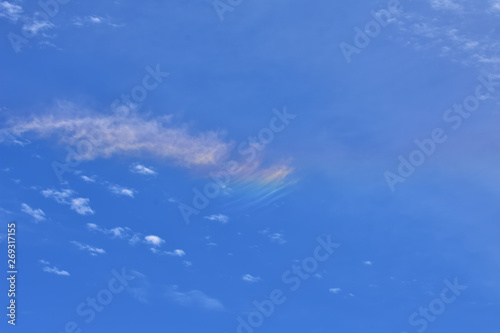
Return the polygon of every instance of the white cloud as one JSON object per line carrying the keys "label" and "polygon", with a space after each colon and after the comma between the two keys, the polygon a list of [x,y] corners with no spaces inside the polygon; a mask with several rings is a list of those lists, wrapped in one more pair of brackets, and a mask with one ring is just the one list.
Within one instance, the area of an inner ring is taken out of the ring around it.
{"label": "white cloud", "polygon": [[90,201],[88,198],[72,198],[75,192],[69,189],[65,189],[61,191],[59,191],[52,189],[41,190],[42,195],[47,198],[51,198],[55,200],[59,204],[69,205],[71,209],[75,211],[81,215],[90,215],[94,214],[94,212],[89,205]]}
{"label": "white cloud", "polygon": [[271,233],[269,228],[267,228],[258,232],[260,233],[267,236],[271,241],[279,244],[282,245],[286,243],[286,239],[285,241],[284,236],[282,233],[274,232],[276,233]]}
{"label": "white cloud", "polygon": [[93,223],[87,223],[87,228],[92,231],[95,231],[100,232],[109,236],[112,238],[116,238],[123,239],[129,238],[131,240],[136,236],[137,236],[130,228],[126,227],[115,227],[110,229],[102,228],[97,225]]}
{"label": "white cloud", "polygon": [[155,253],[156,254],[172,256],[177,257],[182,257],[186,255],[184,251],[180,249],[178,249],[171,251],[161,251],[155,248],[150,248],[151,252]]}
{"label": "white cloud", "polygon": [[48,261],[41,259],[40,258],[39,262],[44,265],[49,265],[50,263]]}
{"label": "white cloud", "polygon": [[11,3],[7,1],[4,1],[0,2],[0,18],[2,17],[7,19],[15,23],[19,19],[21,18],[21,15],[23,11],[22,7],[13,3]]}
{"label": "white cloud", "polygon": [[285,241],[283,234],[279,233],[274,233],[270,235],[269,236],[270,240],[277,243],[281,245],[285,244],[286,243],[286,239]]}
{"label": "white cloud", "polygon": [[169,252],[165,252],[166,255],[174,256],[178,257],[182,257],[185,256],[185,252],[184,251],[180,249],[176,249],[176,250],[170,252],[169,250]]}
{"label": "white cloud", "polygon": [[331,288],[330,287],[329,292],[336,294],[337,294],[342,290],[339,288]]}
{"label": "white cloud", "polygon": [[242,280],[249,283],[253,283],[260,282],[261,280],[261,278],[257,276],[253,276],[250,274],[246,274],[242,276]]}
{"label": "white cloud", "polygon": [[90,177],[83,175],[80,177],[86,182],[90,182],[94,183],[95,181],[96,180],[92,177]]}
{"label": "white cloud", "polygon": [[431,6],[433,9],[438,10],[460,10],[464,8],[461,5],[457,3],[452,0],[430,0]]}
{"label": "white cloud", "polygon": [[217,221],[223,224],[228,223],[229,219],[229,217],[225,215],[221,214],[213,214],[215,215],[206,216],[203,218],[213,221]]}
{"label": "white cloud", "polygon": [[69,242],[74,245],[80,249],[81,250],[85,250],[89,252],[92,256],[96,256],[99,254],[104,254],[106,253],[104,249],[93,247],[89,245],[74,241]]}
{"label": "white cloud", "polygon": [[73,19],[73,24],[80,27],[85,26],[104,24],[105,24],[112,27],[119,27],[123,26],[123,25],[112,23],[112,20],[109,18],[105,18],[101,16],[94,15],[90,15],[88,16],[82,17],[78,16]]}
{"label": "white cloud", "polygon": [[147,235],[149,236],[145,236],[144,239],[146,243],[155,246],[159,246],[166,241],[157,236],[153,235]]}
{"label": "white cloud", "polygon": [[55,267],[43,267],[43,271],[48,273],[52,273],[57,275],[66,276],[70,276],[69,272],[60,269],[54,266]]}
{"label": "white cloud", "polygon": [[188,267],[192,266],[192,262],[190,261],[183,261],[184,265],[187,267]]}
{"label": "white cloud", "polygon": [[87,153],[75,156],[81,160],[90,160],[98,158],[106,158],[115,155],[137,155],[146,153],[175,161],[180,165],[187,167],[213,165],[221,161],[227,154],[232,144],[222,141],[218,132],[205,132],[194,135],[190,134],[186,126],[173,125],[170,119],[163,117],[151,119],[146,119],[133,115],[125,116],[115,115],[85,115],[71,111],[78,108],[69,103],[59,103],[60,115],[34,116],[28,119],[12,119],[12,127],[0,131],[0,142],[4,142],[13,135],[33,134],[44,138],[56,136],[61,144],[75,145],[84,138],[94,138],[95,144]]}
{"label": "white cloud", "polygon": [[119,195],[127,196],[133,198],[134,196],[135,190],[126,188],[118,185],[111,185],[107,188],[113,193]]}
{"label": "white cloud", "polygon": [[131,166],[130,171],[134,173],[145,175],[157,175],[157,172],[153,170],[153,169],[140,164],[135,164]]}
{"label": "white cloud", "polygon": [[370,261],[363,261],[364,264],[370,266],[372,265],[372,262]]}
{"label": "white cloud", "polygon": [[185,292],[178,291],[176,285],[167,293],[167,297],[168,297],[175,302],[183,306],[190,307],[198,308],[203,310],[220,311],[225,311],[225,308],[221,302],[217,299],[209,296],[203,292],[198,290],[192,290]]}
{"label": "white cloud", "polygon": [[22,207],[21,210],[27,214],[30,215],[38,222],[46,219],[45,214],[41,209],[33,209],[28,205],[24,203],[22,203],[21,206]]}
{"label": "white cloud", "polygon": [[46,197],[47,198],[53,198],[57,202],[61,204],[69,204],[70,200],[69,199],[73,196],[74,192],[73,191],[69,189],[65,189],[61,191],[59,191],[52,189],[41,190],[42,195]]}
{"label": "white cloud", "polygon": [[87,198],[75,198],[71,200],[71,209],[77,212],[78,214],[83,215],[90,215],[94,214],[94,211],[90,208],[89,204],[90,200]]}
{"label": "white cloud", "polygon": [[36,19],[32,19],[25,22],[23,26],[22,25],[22,30],[30,35],[36,36],[40,31],[42,31],[53,28],[55,26],[49,21]]}

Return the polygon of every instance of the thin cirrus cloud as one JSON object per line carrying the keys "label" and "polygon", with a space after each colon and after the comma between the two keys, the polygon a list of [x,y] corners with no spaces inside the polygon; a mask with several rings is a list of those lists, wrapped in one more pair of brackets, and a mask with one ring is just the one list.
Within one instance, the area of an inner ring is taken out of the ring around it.
{"label": "thin cirrus cloud", "polygon": [[7,1],[1,1],[0,4],[0,18],[4,18],[15,23],[16,22],[21,18],[23,10],[21,6]]}
{"label": "thin cirrus cloud", "polygon": [[87,139],[90,144],[90,148],[74,157],[80,160],[92,160],[98,158],[108,158],[115,155],[136,155],[146,153],[159,157],[170,159],[186,167],[214,165],[225,156],[233,145],[221,140],[219,133],[212,131],[192,135],[185,126],[179,126],[172,124],[169,117],[161,117],[150,119],[146,119],[136,115],[121,116],[116,114],[109,115],[83,114],[79,113],[70,115],[66,114],[77,108],[73,105],[68,103],[60,103],[58,107],[66,112],[64,113],[33,116],[28,119],[11,119],[8,127],[0,130],[0,142],[7,142],[14,137],[30,135],[42,138],[56,137],[60,144],[67,144],[74,145]]}
{"label": "thin cirrus cloud", "polygon": [[221,223],[224,224],[228,223],[229,219],[229,217],[225,215],[221,214],[212,214],[214,215],[205,216],[204,218],[212,221],[216,221]]}
{"label": "thin cirrus cloud", "polygon": [[65,276],[70,276],[70,273],[64,270],[62,270],[54,266],[55,267],[44,267],[43,270],[44,272],[51,273],[58,275]]}
{"label": "thin cirrus cloud", "polygon": [[88,198],[74,197],[75,192],[69,189],[64,189],[59,191],[52,189],[46,189],[41,191],[41,194],[45,197],[54,199],[57,203],[65,205],[69,205],[71,209],[81,215],[91,215],[95,213],[90,206],[90,201]]}
{"label": "thin cirrus cloud", "polygon": [[70,276],[70,273],[55,266],[51,267],[49,267],[50,263],[47,261],[42,259],[38,262],[45,266],[41,269],[45,272],[63,276]]}
{"label": "thin cirrus cloud", "polygon": [[24,203],[22,203],[21,206],[21,210],[25,213],[31,216],[38,222],[42,221],[46,219],[45,213],[40,209],[34,209],[32,208],[28,205]]}
{"label": "thin cirrus cloud", "polygon": [[242,280],[249,283],[253,283],[260,282],[261,280],[261,278],[257,276],[254,276],[250,274],[246,274],[242,276]]}
{"label": "thin cirrus cloud", "polygon": [[80,250],[89,252],[89,254],[93,256],[97,256],[99,254],[104,254],[106,253],[104,249],[94,247],[87,244],[82,243],[75,241],[71,241],[70,243],[76,246]]}
{"label": "thin cirrus cloud", "polygon": [[199,290],[192,290],[185,292],[180,291],[177,286],[173,286],[168,291],[166,296],[176,303],[181,305],[187,307],[197,308],[202,310],[217,311],[225,311],[224,305],[217,299],[209,296],[203,292]]}

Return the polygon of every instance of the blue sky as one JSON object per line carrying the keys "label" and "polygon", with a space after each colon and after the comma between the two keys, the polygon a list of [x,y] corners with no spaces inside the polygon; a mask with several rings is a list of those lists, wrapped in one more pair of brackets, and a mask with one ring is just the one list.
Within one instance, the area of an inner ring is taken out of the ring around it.
{"label": "blue sky", "polygon": [[0,185],[0,244],[7,254],[7,223],[17,221],[17,328],[7,323],[8,281],[0,282],[3,310],[2,332],[139,332],[161,330],[180,332],[470,332],[497,333],[500,328],[500,282],[498,139],[500,83],[500,1],[492,0],[359,1],[353,4],[327,1],[190,1],[37,2],[0,0]]}

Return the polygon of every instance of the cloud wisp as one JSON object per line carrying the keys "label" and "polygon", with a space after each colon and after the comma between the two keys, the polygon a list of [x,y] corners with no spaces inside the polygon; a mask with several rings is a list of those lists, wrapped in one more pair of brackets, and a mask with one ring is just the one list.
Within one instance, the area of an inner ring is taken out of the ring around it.
{"label": "cloud wisp", "polygon": [[[33,116],[28,119],[10,119],[8,126],[0,131],[0,142],[6,142],[13,137],[28,136],[32,135],[41,138],[48,138],[55,137],[60,144],[73,145],[85,139],[86,147],[83,152],[73,157],[78,160],[92,160],[98,158],[107,158],[117,155],[136,155],[147,153],[154,156],[171,160],[185,167],[204,166],[215,164],[223,158],[233,145],[222,140],[220,133],[212,131],[204,132],[194,135],[189,132],[186,126],[172,124],[170,117],[159,117],[151,119],[146,119],[136,115],[99,115],[87,112],[72,112],[76,107],[68,103],[62,103],[58,106],[64,113]],[[145,168],[137,171],[148,172]]]}
{"label": "cloud wisp", "polygon": [[38,222],[42,221],[46,219],[45,213],[40,209],[34,209],[32,208],[28,205],[22,202],[21,207],[22,212],[23,212],[31,216],[35,219],[36,222]]}

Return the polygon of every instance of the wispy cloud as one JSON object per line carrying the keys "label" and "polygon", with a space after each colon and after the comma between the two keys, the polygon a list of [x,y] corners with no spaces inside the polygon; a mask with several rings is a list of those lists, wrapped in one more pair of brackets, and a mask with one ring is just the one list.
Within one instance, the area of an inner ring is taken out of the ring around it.
{"label": "wispy cloud", "polygon": [[217,221],[223,224],[228,223],[229,219],[229,217],[225,215],[221,214],[213,214],[215,215],[206,216],[203,218],[213,221]]}
{"label": "wispy cloud", "polygon": [[134,233],[130,228],[126,227],[116,227],[109,229],[103,228],[93,223],[87,223],[87,228],[92,231],[96,231],[107,235],[111,237],[111,238],[128,239],[133,243],[132,240],[134,240],[138,234]]}
{"label": "wispy cloud", "polygon": [[111,192],[118,195],[127,196],[133,198],[136,191],[132,189],[127,188],[117,185],[109,185],[108,188]]}
{"label": "wispy cloud", "polygon": [[68,103],[59,103],[60,113],[41,116],[34,116],[28,119],[10,119],[10,126],[0,131],[0,142],[5,142],[14,135],[27,135],[32,134],[39,137],[57,137],[60,143],[74,145],[81,139],[96,138],[92,147],[87,153],[75,156],[82,160],[89,160],[116,155],[137,155],[146,153],[163,158],[167,158],[187,167],[213,165],[225,157],[232,145],[221,140],[219,133],[211,131],[192,135],[185,126],[171,124],[170,118],[166,117],[147,119],[134,115],[122,116],[114,114],[106,116],[94,114],[85,115],[75,111],[77,107]]}
{"label": "wispy cloud", "polygon": [[368,266],[371,266],[372,264],[372,262],[370,261],[363,261],[363,265],[364,264]]}
{"label": "wispy cloud", "polygon": [[160,251],[155,248],[151,248],[150,250],[154,253],[164,255],[176,257],[183,257],[186,255],[184,251],[180,249],[176,249],[172,251]]}
{"label": "wispy cloud", "polygon": [[96,256],[99,254],[104,254],[106,253],[104,249],[98,248],[82,243],[75,241],[71,241],[70,243],[74,245],[81,250],[86,251],[88,251],[92,256]]}
{"label": "wispy cloud", "polygon": [[198,290],[192,290],[185,292],[179,291],[177,286],[173,286],[167,293],[167,297],[168,297],[173,301],[183,306],[196,308],[204,310],[217,311],[225,311],[225,308],[221,302],[217,299],[209,296],[203,292]]}
{"label": "wispy cloud", "polygon": [[458,10],[462,10],[463,8],[461,5],[456,2],[452,0],[430,0],[431,7],[436,10],[452,10],[456,11]]}
{"label": "wispy cloud", "polygon": [[21,18],[23,10],[21,6],[7,1],[1,1],[0,4],[0,18],[5,18],[10,21],[14,22],[14,23]]}
{"label": "wispy cloud", "polygon": [[50,21],[38,19],[37,18],[29,19],[28,17],[21,29],[30,35],[35,36],[39,34],[39,32],[53,28],[55,26]]}
{"label": "wispy cloud", "polygon": [[96,181],[94,177],[90,177],[83,175],[82,174],[81,179],[84,180],[85,182],[94,183]]}
{"label": "wispy cloud", "polygon": [[166,241],[160,237],[156,235],[144,235],[138,232],[134,232],[131,228],[127,227],[116,227],[108,229],[101,227],[96,224],[92,223],[87,223],[87,228],[88,230],[101,233],[113,239],[118,239],[127,240],[130,245],[134,245],[140,243],[150,246],[153,246],[149,249],[154,253],[163,254],[174,256],[183,256],[185,255],[184,251],[180,250],[175,250],[171,252],[161,250],[160,248]]}
{"label": "wispy cloud", "polygon": [[73,198],[71,201],[71,209],[77,212],[78,214],[83,215],[90,215],[94,214],[94,212],[90,207],[89,205],[90,201],[88,198]]}
{"label": "wispy cloud", "polygon": [[50,263],[48,261],[41,259],[40,258],[39,263],[40,263],[44,265],[49,265]]}
{"label": "wispy cloud", "polygon": [[55,267],[43,267],[43,271],[48,273],[52,273],[57,275],[66,276],[70,276],[70,273],[64,270],[62,270],[54,266]]}
{"label": "wispy cloud", "polygon": [[265,229],[260,231],[258,231],[262,234],[267,236],[271,241],[276,243],[282,245],[286,243],[283,233],[275,232],[270,232],[270,229],[268,228]]}
{"label": "wispy cloud", "polygon": [[149,175],[154,176],[158,173],[151,168],[140,164],[135,164],[131,166],[130,169],[131,172],[143,175]]}
{"label": "wispy cloud", "polygon": [[73,19],[73,24],[80,27],[84,26],[99,25],[104,24],[113,27],[120,27],[124,25],[120,24],[117,24],[112,22],[111,18],[107,17],[104,17],[96,15],[91,15],[87,16],[83,16],[85,17],[78,16]]}
{"label": "wispy cloud", "polygon": [[41,191],[41,194],[47,198],[51,198],[55,200],[59,204],[69,205],[71,209],[81,215],[91,215],[95,213],[90,206],[90,200],[87,198],[82,198],[80,197],[74,198],[75,192],[69,189],[64,189],[60,191],[53,189],[46,189]]}
{"label": "wispy cloud", "polygon": [[261,280],[261,278],[257,276],[253,276],[250,274],[246,274],[242,276],[242,280],[249,283],[253,283],[260,282]]}
{"label": "wispy cloud", "polygon": [[31,216],[38,222],[46,219],[45,213],[40,209],[34,209],[32,208],[28,205],[24,203],[22,203],[21,206],[21,210],[25,213]]}

